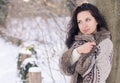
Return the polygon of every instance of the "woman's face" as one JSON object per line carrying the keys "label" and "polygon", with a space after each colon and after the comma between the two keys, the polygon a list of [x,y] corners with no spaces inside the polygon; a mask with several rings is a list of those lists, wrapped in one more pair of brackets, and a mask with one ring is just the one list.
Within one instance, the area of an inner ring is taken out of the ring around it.
{"label": "woman's face", "polygon": [[79,13],[78,13],[77,17],[77,21],[80,32],[84,34],[91,34],[96,32],[97,30],[97,24],[98,24],[94,17],[93,17],[89,11],[83,11]]}

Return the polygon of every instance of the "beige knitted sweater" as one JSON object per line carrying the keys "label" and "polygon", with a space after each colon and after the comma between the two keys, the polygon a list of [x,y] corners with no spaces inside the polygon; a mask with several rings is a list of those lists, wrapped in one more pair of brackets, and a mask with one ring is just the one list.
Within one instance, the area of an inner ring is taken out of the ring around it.
{"label": "beige knitted sweater", "polygon": [[[110,73],[112,64],[110,63],[112,63],[113,51],[113,45],[111,40],[109,39],[111,38],[106,38],[100,42],[97,46],[98,49],[99,47],[99,53],[96,58],[93,58],[92,61],[91,65],[90,65],[88,70],[82,75],[83,79],[83,82],[82,83],[106,83],[106,79],[107,79]],[[75,63],[77,60],[78,62],[78,60],[81,55],[79,55],[75,49],[73,50],[71,56],[70,54],[70,50],[69,52],[70,48],[68,51],[64,53],[61,59],[61,63],[62,67],[61,68],[65,74],[66,73],[67,75],[71,75],[72,77],[72,81],[70,82],[75,83],[77,82],[75,81],[79,79],[77,79],[78,77],[78,73],[76,70],[75,73],[69,73],[67,70],[69,65],[71,64],[71,65]],[[76,81],[78,82],[76,83],[81,83],[81,82]]]}
{"label": "beige knitted sweater", "polygon": [[[101,49],[99,54],[96,59],[97,60],[93,60],[94,62],[93,61],[94,67],[93,65],[93,71],[91,71],[92,68],[89,68],[87,72],[83,75],[84,78],[83,83],[106,83],[106,79],[107,79],[110,73],[112,65],[113,50],[113,45],[110,39],[108,38],[104,40],[97,46]],[[91,79],[92,77],[92,81]]]}

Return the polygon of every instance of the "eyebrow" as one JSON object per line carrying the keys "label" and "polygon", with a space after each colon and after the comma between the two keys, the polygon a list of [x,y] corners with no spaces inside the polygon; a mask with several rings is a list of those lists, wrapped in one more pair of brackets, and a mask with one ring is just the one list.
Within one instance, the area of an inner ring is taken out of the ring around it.
{"label": "eyebrow", "polygon": [[[88,18],[84,18],[87,19],[91,19],[91,17],[86,17]],[[81,21],[81,19],[76,20],[79,21]]]}

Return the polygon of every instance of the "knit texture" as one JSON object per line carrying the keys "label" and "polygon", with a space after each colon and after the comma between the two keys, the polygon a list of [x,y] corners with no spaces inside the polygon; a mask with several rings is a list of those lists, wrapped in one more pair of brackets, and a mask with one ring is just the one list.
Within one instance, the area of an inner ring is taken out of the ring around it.
{"label": "knit texture", "polygon": [[[110,60],[109,62],[109,57],[105,57],[109,55],[111,58],[112,54],[112,48],[112,44],[109,38],[110,38],[110,33],[107,31],[103,30],[103,31],[98,32],[92,35],[83,35],[79,34],[75,36],[75,40],[76,40],[70,49],[64,53],[61,59],[61,68],[65,74],[70,75],[72,75],[72,83],[103,83],[99,81],[102,79],[105,81],[107,77],[108,76],[110,71],[105,75],[106,77],[103,76],[103,77],[98,77],[101,76],[97,74],[105,74],[105,70],[104,68],[102,71],[104,71],[100,73],[101,70],[100,69],[102,69],[103,65],[104,65],[109,64]],[[97,45],[94,47],[93,48],[90,53],[86,54],[82,54],[78,60],[79,61],[77,61],[73,64],[71,64],[72,56],[71,58],[72,54],[72,51],[77,47],[87,42],[89,42],[90,41],[95,41]],[[107,58],[108,63],[106,63],[101,62],[103,60],[105,60],[105,62]],[[111,46],[110,48],[105,48],[107,47],[109,47],[105,45],[107,45]],[[110,70],[111,68],[111,63],[110,66],[108,65]],[[107,52],[104,52],[105,50]],[[99,65],[102,64],[102,66]],[[107,50],[110,49],[111,49],[111,50]],[[107,44],[105,43],[109,43]],[[102,78],[104,77],[104,79]],[[103,50],[104,48],[104,51]],[[104,57],[101,57],[102,56]]]}

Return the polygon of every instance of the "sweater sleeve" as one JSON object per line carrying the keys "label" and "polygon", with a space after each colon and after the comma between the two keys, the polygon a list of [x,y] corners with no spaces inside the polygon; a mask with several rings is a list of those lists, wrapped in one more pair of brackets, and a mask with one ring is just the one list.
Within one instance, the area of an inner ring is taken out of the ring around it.
{"label": "sweater sleeve", "polygon": [[[77,61],[79,58],[79,56],[76,50],[75,49],[77,45],[77,42],[74,42],[72,46],[71,45],[71,49],[70,47],[67,51],[64,52],[60,60],[60,66],[64,74],[71,75],[73,75],[75,71],[75,66],[76,68]],[[76,55],[77,55],[77,56],[76,57]]]}
{"label": "sweater sleeve", "polygon": [[74,73],[73,68],[74,68],[72,64],[71,65],[72,60],[71,62],[71,57],[73,50],[73,48],[72,48],[68,49],[68,50],[64,52],[60,60],[60,66],[64,74],[71,75]]}
{"label": "sweater sleeve", "polygon": [[70,58],[72,58],[71,63],[74,64],[77,60],[78,62],[78,60],[81,55],[81,53],[80,55],[77,51],[77,49],[74,49],[72,53],[72,57]]}
{"label": "sweater sleeve", "polygon": [[112,63],[111,65],[113,53],[113,45],[110,39],[108,38],[104,40],[99,44],[100,49],[100,53],[98,55],[96,59],[96,64],[98,72],[98,79],[100,79],[96,81],[99,81],[96,83],[106,83],[106,79],[107,79],[109,75],[111,70],[111,67]]}

